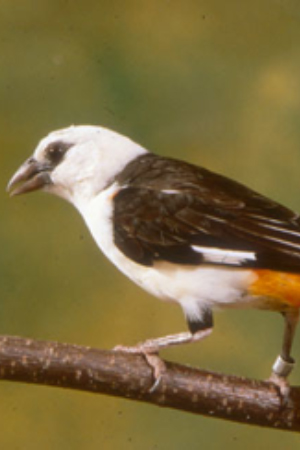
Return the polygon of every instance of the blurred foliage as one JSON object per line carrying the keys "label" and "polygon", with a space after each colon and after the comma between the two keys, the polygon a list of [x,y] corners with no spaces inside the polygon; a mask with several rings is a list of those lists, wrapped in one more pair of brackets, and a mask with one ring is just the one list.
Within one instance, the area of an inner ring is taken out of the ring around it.
{"label": "blurred foliage", "polygon": [[[8,179],[24,159],[28,157],[39,139],[53,129],[81,123],[102,124],[127,135],[156,152],[186,159],[231,176],[300,211],[299,184],[300,152],[300,6],[297,0],[257,0],[242,2],[235,0],[154,0],[150,1],[90,0],[74,2],[67,0],[2,0],[0,6],[0,112],[1,128],[0,177],[2,188],[0,195],[2,215],[0,225],[1,332],[110,348],[117,343],[131,344],[146,338],[183,330],[185,326],[180,309],[154,299],[131,284],[102,257],[77,213],[69,205],[42,193],[10,200],[4,191]],[[273,450],[297,448],[296,437],[285,433],[248,427],[98,396],[38,387],[2,383],[0,408],[1,428],[0,447],[10,449],[109,449],[225,449],[261,449],[271,445]],[[282,321],[276,315],[245,311],[217,315],[215,332],[211,338],[198,345],[169,350],[164,353],[167,358],[216,370],[266,378],[281,343]],[[300,384],[299,365],[291,381]],[[300,348],[298,337],[294,352],[296,358]]]}

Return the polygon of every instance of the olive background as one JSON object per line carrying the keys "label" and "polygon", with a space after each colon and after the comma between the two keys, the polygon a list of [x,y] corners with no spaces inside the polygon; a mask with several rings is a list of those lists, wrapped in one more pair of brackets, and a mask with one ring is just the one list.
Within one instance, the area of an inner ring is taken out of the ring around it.
{"label": "olive background", "polygon": [[[6,184],[19,165],[31,154],[39,140],[50,131],[74,124],[100,124],[129,136],[154,152],[187,160],[232,177],[300,212],[300,6],[297,0],[227,0],[153,0],[149,1],[93,0],[2,0],[0,6],[0,198],[1,211],[0,232],[0,333],[108,348],[118,344],[132,344],[147,338],[186,330],[186,324],[179,308],[159,301],[142,291],[123,276],[99,252],[81,218],[71,205],[42,192],[11,199],[5,191]],[[296,434],[231,423],[114,398],[53,388],[0,382],[0,447],[8,449],[180,449],[265,449],[268,445],[274,450],[299,448]],[[163,356],[167,359],[208,369],[263,379],[269,376],[271,367],[281,345],[283,322],[278,314],[244,310],[216,313],[214,334],[204,342],[163,351]],[[300,342],[297,336],[293,353],[299,363],[290,379],[295,384],[300,384]]]}

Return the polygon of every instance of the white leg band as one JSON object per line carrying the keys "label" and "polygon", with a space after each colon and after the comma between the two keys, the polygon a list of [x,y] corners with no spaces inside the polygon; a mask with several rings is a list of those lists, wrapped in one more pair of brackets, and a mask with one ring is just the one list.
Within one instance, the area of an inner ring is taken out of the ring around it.
{"label": "white leg band", "polygon": [[290,374],[294,367],[295,363],[294,361],[287,361],[285,360],[279,355],[276,360],[272,368],[273,372],[274,373],[279,376],[285,378]]}

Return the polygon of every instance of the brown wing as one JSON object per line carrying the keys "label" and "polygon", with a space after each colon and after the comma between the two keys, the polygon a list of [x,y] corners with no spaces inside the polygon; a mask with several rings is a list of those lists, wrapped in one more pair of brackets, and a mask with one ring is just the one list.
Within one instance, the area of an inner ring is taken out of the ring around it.
{"label": "brown wing", "polygon": [[143,265],[152,265],[155,260],[162,260],[184,264],[198,264],[205,263],[265,268],[285,271],[300,272],[300,217],[288,209],[276,203],[236,182],[198,167],[172,159],[162,158],[152,154],[147,154],[130,163],[118,179],[121,189],[114,199],[115,244],[130,258]]}

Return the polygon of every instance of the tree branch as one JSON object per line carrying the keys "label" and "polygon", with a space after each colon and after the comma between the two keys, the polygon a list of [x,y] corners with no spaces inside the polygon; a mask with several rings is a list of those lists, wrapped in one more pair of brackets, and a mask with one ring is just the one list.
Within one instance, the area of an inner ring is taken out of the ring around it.
{"label": "tree branch", "polygon": [[210,372],[166,362],[166,370],[157,388],[151,393],[154,380],[151,369],[142,355],[128,354],[54,342],[46,342],[10,336],[0,336],[0,379],[68,388],[122,397],[185,411],[249,424],[300,432],[300,387],[292,387],[288,404],[283,403],[277,387],[271,383]]}

